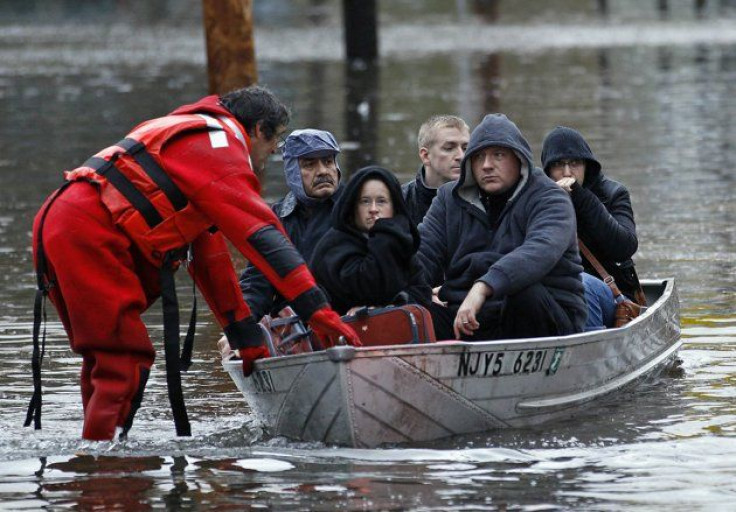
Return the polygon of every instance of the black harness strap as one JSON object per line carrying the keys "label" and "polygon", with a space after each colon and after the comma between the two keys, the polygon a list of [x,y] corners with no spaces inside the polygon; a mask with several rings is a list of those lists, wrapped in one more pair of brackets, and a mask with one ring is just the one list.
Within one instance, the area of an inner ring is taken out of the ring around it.
{"label": "black harness strap", "polygon": [[139,372],[139,385],[135,395],[131,400],[131,406],[130,411],[123,426],[122,431],[118,437],[122,440],[127,438],[127,434],[132,426],[134,417],[142,402],[144,392],[150,373],[149,369],[140,367]]}
{"label": "black harness strap", "polygon": [[[36,250],[36,266],[37,288],[34,301],[34,315],[32,336],[33,340],[32,367],[34,390],[27,412],[24,426],[29,426],[32,421],[36,430],[41,429],[42,389],[41,370],[42,361],[45,354],[46,328],[47,317],[46,312],[46,297],[54,283],[48,279],[48,267],[43,244],[43,228],[48,212],[55,201],[67,188],[73,182],[68,182],[57,190],[53,197],[49,200],[39,222]],[[41,334],[41,325],[43,321],[43,331]]]}
{"label": "black harness strap", "polygon": [[132,204],[135,209],[141,213],[149,227],[153,228],[162,222],[163,219],[152,203],[132,184],[130,180],[121,173],[114,163],[117,157],[115,157],[108,161],[98,157],[93,157],[85,162],[84,167],[88,167],[93,169],[99,174],[103,176]]}
{"label": "black harness strap", "polygon": [[[181,354],[180,363],[182,371],[188,371],[192,363],[191,357],[192,357],[194,338],[196,328],[197,312],[196,282],[194,278],[194,273],[192,270],[192,290],[193,302],[189,324],[183,345]],[[189,264],[193,258],[192,248],[190,244],[187,256],[187,263]]]}
{"label": "black harness strap", "polygon": [[166,257],[161,272],[161,291],[163,314],[164,338],[164,348],[166,364],[166,374],[169,399],[174,419],[177,435],[182,436],[191,436],[191,430],[184,401],[181,380],[181,363],[179,351],[179,313],[174,280],[174,271],[172,267],[174,259],[169,252]]}
{"label": "black harness strap", "polygon": [[133,139],[127,138],[117,143],[116,145],[126,150],[143,169],[147,174],[159,187],[164,193],[177,211],[181,210],[187,206],[188,200],[180,190],[145,148],[143,144]]}

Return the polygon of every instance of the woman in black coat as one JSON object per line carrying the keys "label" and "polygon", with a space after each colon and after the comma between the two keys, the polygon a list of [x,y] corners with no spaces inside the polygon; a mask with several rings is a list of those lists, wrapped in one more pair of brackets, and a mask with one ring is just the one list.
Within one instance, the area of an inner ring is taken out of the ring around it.
{"label": "woman in black coat", "polygon": [[[541,158],[545,173],[569,193],[576,213],[578,236],[614,279],[622,292],[633,300],[640,284],[631,258],[639,247],[630,195],[625,186],[604,176],[599,163],[582,135],[574,129],[558,126],[548,134],[544,141]],[[585,271],[591,275],[598,276],[594,268],[581,254]]]}
{"label": "woman in black coat", "polygon": [[419,234],[414,224],[410,221],[407,208],[402,196],[400,185],[393,173],[379,166],[369,166],[359,170],[350,180],[333,210],[331,229],[324,235],[315,248],[310,266],[318,282],[326,292],[334,309],[343,315],[356,306],[383,306],[408,300],[427,306],[431,299],[431,290],[425,281],[416,254],[419,244]]}

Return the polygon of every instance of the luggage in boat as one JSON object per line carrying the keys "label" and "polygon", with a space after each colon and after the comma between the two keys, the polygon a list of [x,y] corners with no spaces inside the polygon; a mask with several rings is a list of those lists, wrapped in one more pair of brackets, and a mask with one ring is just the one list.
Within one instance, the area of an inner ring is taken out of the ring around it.
{"label": "luggage in boat", "polygon": [[435,334],[430,313],[426,308],[416,304],[407,304],[399,306],[391,306],[380,308],[361,308],[352,315],[342,316],[343,321],[355,330],[364,346],[396,345],[401,344],[429,343],[435,341]]}
{"label": "luggage in boat", "polygon": [[[407,304],[399,306],[391,306],[379,308],[361,308],[351,315],[342,316],[342,320],[356,331],[364,346],[374,346],[425,343],[430,343],[436,340],[430,312],[425,308],[416,304]],[[320,340],[310,329],[306,328],[297,315],[290,308],[286,308],[275,318],[261,321],[265,331],[270,335],[267,343],[272,356],[292,355],[320,350],[326,346],[340,345],[340,340],[329,337],[325,340]]]}

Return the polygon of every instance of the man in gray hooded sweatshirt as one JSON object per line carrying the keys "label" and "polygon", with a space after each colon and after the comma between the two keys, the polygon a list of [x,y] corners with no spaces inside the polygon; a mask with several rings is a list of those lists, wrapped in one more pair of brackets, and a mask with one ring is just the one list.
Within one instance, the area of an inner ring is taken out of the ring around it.
{"label": "man in gray hooded sweatshirt", "polygon": [[[316,244],[330,227],[332,209],[342,190],[340,182],[341,172],[336,158],[340,150],[334,137],[330,132],[314,129],[294,130],[285,140],[283,148],[284,170],[286,181],[290,190],[284,198],[272,205],[272,209],[279,218],[294,245],[306,261],[310,261]],[[265,314],[274,314],[287,305],[263,274],[250,263],[240,278],[240,287],[247,302],[250,306],[253,318],[257,321]]]}
{"label": "man in gray hooded sweatshirt", "polygon": [[439,299],[447,303],[447,309],[432,312],[438,338],[478,340],[565,335],[582,331],[587,313],[580,274],[582,267],[576,241],[575,214],[569,197],[539,169],[534,167],[530,146],[515,124],[502,114],[488,114],[471,134],[458,181],[443,185],[419,228],[421,243],[418,255],[431,286],[441,285]]}

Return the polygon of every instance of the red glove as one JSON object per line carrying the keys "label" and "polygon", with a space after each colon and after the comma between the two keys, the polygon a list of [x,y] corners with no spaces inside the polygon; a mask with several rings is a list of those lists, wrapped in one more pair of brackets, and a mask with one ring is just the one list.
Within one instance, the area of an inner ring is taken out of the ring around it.
{"label": "red glove", "polygon": [[248,347],[239,349],[240,356],[242,360],[243,373],[247,377],[251,375],[253,371],[253,364],[255,360],[270,357],[270,353],[266,346],[262,345],[258,346]]}
{"label": "red glove", "polygon": [[325,307],[314,312],[309,320],[309,324],[318,336],[328,344],[330,339],[336,340],[342,335],[349,345],[360,347],[362,344],[358,336],[352,328],[344,323],[342,321],[335,311],[328,307]]}

